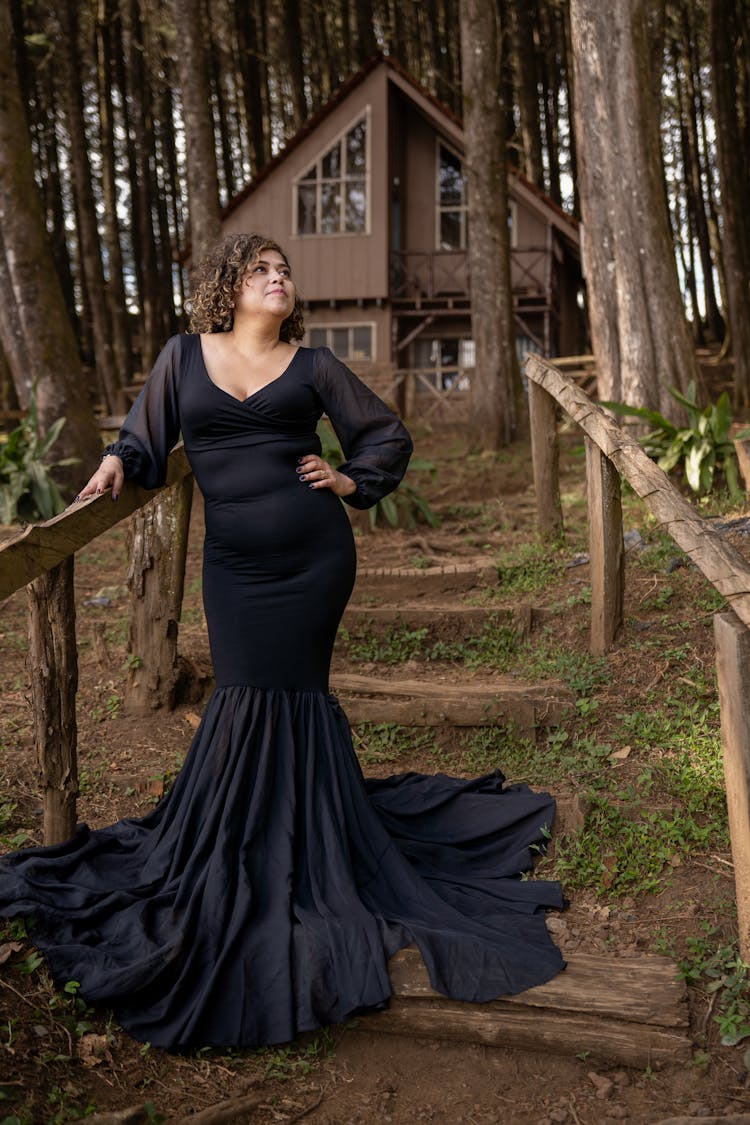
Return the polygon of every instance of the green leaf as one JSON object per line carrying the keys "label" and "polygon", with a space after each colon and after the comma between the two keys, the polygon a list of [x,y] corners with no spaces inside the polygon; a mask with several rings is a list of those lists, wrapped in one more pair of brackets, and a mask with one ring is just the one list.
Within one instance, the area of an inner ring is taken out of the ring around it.
{"label": "green leaf", "polygon": [[398,510],[395,502],[392,496],[386,496],[378,503],[388,523],[394,528],[398,526]]}

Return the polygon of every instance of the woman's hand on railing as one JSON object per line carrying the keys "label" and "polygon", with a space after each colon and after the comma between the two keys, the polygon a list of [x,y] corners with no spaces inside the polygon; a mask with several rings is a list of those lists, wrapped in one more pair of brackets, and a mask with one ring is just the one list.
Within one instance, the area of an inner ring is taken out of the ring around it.
{"label": "woman's hand on railing", "polygon": [[93,495],[98,495],[111,486],[113,501],[118,499],[124,480],[123,464],[121,458],[113,454],[109,454],[102,459],[99,467],[79,493],[75,500],[83,500]]}

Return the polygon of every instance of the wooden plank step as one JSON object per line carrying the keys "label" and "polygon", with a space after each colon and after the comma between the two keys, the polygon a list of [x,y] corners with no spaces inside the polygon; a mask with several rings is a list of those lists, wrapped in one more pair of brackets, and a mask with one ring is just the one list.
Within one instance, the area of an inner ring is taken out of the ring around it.
{"label": "wooden plank step", "polygon": [[500,721],[513,723],[524,737],[534,738],[537,727],[555,725],[562,720],[567,709],[573,706],[575,697],[572,691],[556,681],[533,684],[521,682],[513,677],[496,677],[491,680],[465,682],[461,684],[422,680],[400,679],[388,680],[348,673],[333,673],[332,689],[341,695],[342,703],[351,723],[374,722],[390,722],[408,726],[452,725],[457,726],[487,726]]}
{"label": "wooden plank step", "polygon": [[366,603],[368,598],[375,596],[381,597],[393,594],[403,596],[404,585],[409,584],[409,600],[437,593],[461,593],[471,589],[498,585],[498,569],[483,559],[473,561],[423,568],[401,567],[365,567],[358,570],[352,601]]}
{"label": "wooden plank step", "polygon": [[570,956],[566,970],[551,981],[520,994],[480,1004],[464,1003],[443,998],[431,988],[427,972],[417,948],[408,946],[388,963],[394,993],[389,1010],[358,1020],[367,1030],[427,1037],[573,1055],[587,1052],[592,1058],[635,1066],[686,1062],[691,1054],[686,985],[677,978],[677,967],[670,959],[651,955],[621,958],[579,954]]}
{"label": "wooden plank step", "polygon": [[351,632],[365,632],[380,636],[391,627],[406,626],[411,629],[427,628],[430,639],[443,638],[461,638],[473,633],[480,633],[487,623],[506,625],[513,628],[522,636],[526,636],[534,629],[550,619],[550,610],[529,605],[519,605],[515,607],[487,607],[452,604],[448,605],[423,605],[379,606],[373,607],[349,605],[344,613],[343,626]]}

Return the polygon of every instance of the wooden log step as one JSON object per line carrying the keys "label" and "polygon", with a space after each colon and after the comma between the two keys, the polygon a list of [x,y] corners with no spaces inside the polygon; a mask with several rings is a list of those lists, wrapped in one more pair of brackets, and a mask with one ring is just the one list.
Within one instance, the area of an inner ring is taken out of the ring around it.
{"label": "wooden log step", "polygon": [[521,605],[514,607],[485,607],[453,604],[447,605],[413,605],[368,607],[355,605],[348,606],[344,614],[343,625],[350,633],[365,633],[380,636],[390,628],[403,626],[414,630],[426,627],[428,639],[455,639],[481,632],[487,624],[507,625],[524,637],[549,619],[549,610],[528,605]]}
{"label": "wooden log step", "polygon": [[444,998],[431,988],[427,972],[417,948],[408,946],[389,962],[389,972],[394,989],[390,1009],[358,1020],[368,1030],[390,1033],[575,1055],[586,1051],[591,1058],[641,1067],[661,1063],[683,1063],[691,1057],[686,984],[677,978],[676,966],[670,959],[651,955],[623,958],[578,954],[569,957],[567,969],[551,981],[520,994],[480,1004],[465,1003]]}
{"label": "wooden log step", "polygon": [[386,680],[363,675],[339,673],[332,676],[332,689],[339,693],[350,723],[389,722],[409,726],[453,725],[458,726],[486,726],[501,722],[514,724],[523,737],[534,739],[537,727],[556,725],[562,720],[567,709],[573,706],[575,697],[572,691],[556,681],[533,684],[521,682],[512,677],[496,677],[491,680],[472,681],[461,684],[402,679]]}
{"label": "wooden log step", "polygon": [[465,562],[424,568],[402,567],[365,567],[358,571],[352,601],[366,604],[373,597],[397,596],[403,598],[404,586],[409,585],[409,600],[439,593],[462,593],[471,589],[498,585],[498,570],[496,566],[488,565],[486,559],[475,562]]}

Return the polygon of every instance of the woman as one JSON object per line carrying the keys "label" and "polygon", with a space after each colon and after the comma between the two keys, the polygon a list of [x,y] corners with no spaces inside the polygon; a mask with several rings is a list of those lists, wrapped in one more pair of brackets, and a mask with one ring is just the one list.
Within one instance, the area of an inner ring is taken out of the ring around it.
{"label": "woman", "polygon": [[[216,685],[182,770],[170,792],[150,815],[92,833],[83,825],[66,845],[16,853],[0,865],[0,913],[33,915],[32,937],[47,956],[56,981],[78,980],[86,1000],[108,1004],[133,1036],[167,1047],[275,1044],[363,1009],[383,1007],[391,993],[386,960],[409,942],[418,943],[435,988],[458,999],[484,1000],[546,981],[564,965],[546,932],[543,909],[563,905],[558,885],[519,879],[554,812],[551,798],[516,787],[503,791],[500,773],[473,782],[412,774],[364,783],[344,715],[328,690],[328,669],[337,626],[354,583],[355,557],[350,523],[339,500],[367,508],[399,484],[412,449],[408,434],[396,416],[327,350],[298,347],[303,324],[288,262],[278,244],[256,235],[230,235],[200,269],[189,334],[169,340],[115,442],[79,496],[111,489],[115,500],[125,477],[153,488],[165,479],[167,454],[180,433],[205,502],[204,596]],[[348,459],[337,471],[321,458],[315,425],[325,411]]]}

